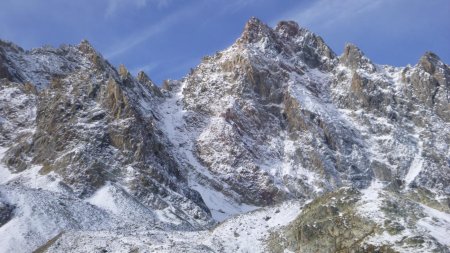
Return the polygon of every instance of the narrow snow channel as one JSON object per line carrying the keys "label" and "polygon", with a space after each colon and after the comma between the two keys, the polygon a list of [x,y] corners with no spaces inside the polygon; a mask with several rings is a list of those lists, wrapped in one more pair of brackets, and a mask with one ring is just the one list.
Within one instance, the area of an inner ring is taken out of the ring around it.
{"label": "narrow snow channel", "polygon": [[362,216],[370,218],[380,224],[384,221],[384,214],[380,210],[382,199],[379,195],[382,190],[384,186],[382,182],[375,179],[367,189],[361,190],[362,196],[361,195],[360,205],[358,205],[358,211]]}
{"label": "narrow snow channel", "polygon": [[423,149],[423,141],[421,140],[419,135],[415,135],[416,139],[418,140],[417,151],[413,160],[411,163],[409,170],[406,176],[405,177],[406,187],[418,176],[421,171],[423,167],[422,151]]}

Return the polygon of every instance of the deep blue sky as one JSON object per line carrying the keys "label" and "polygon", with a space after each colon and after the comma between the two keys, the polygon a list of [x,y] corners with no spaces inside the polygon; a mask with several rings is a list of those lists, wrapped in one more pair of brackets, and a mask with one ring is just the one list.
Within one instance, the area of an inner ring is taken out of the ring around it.
{"label": "deep blue sky", "polygon": [[159,84],[165,79],[177,79],[185,75],[191,67],[195,67],[203,56],[223,49],[232,44],[241,33],[245,23],[251,16],[255,16],[272,26],[282,19],[294,20],[303,26],[322,36],[338,55],[347,41],[358,45],[375,63],[397,65],[415,64],[425,51],[430,50],[438,54],[446,63],[450,63],[450,0],[269,0],[19,0],[0,0],[0,38],[12,41],[26,49],[37,47],[43,45],[78,44],[83,38],[87,39],[114,65],[125,64],[131,72],[135,73],[141,69],[148,73],[151,78]]}

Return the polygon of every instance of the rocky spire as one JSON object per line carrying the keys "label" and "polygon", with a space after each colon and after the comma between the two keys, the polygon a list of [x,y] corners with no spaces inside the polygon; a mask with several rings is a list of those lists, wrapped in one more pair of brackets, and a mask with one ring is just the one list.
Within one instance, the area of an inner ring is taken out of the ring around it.
{"label": "rocky spire", "polygon": [[126,67],[124,66],[126,65],[121,64],[119,67],[118,71],[120,78],[122,81],[121,83],[126,86],[131,87],[132,87],[135,85],[135,81],[133,77]]}
{"label": "rocky spire", "polygon": [[162,97],[162,94],[160,90],[154,83],[147,75],[145,72],[141,71],[139,71],[136,78],[138,82],[145,85],[151,90],[153,94],[157,96]]}
{"label": "rocky spire", "polygon": [[16,81],[20,82],[24,80],[20,73],[16,68],[15,64],[9,59],[8,58],[7,52],[11,52],[14,54],[19,54],[24,52],[24,50],[20,47],[10,42],[0,40],[0,79],[5,78],[9,80],[10,81]]}
{"label": "rocky spire", "polygon": [[78,47],[80,51],[85,53],[88,54],[96,53],[96,52],[94,48],[90,43],[88,40],[84,39],[83,39],[78,46]]}
{"label": "rocky spire", "polygon": [[347,43],[344,49],[343,53],[340,57],[340,62],[346,66],[353,70],[362,69],[364,69],[372,73],[376,71],[376,67],[375,66],[364,54],[358,47],[353,44],[349,43]]}
{"label": "rocky spire", "polygon": [[244,30],[239,40],[240,41],[249,43],[253,43],[259,41],[261,38],[266,37],[272,37],[274,36],[273,31],[270,27],[265,24],[260,20],[254,17],[251,17],[244,27]]}
{"label": "rocky spire", "polygon": [[428,51],[420,58],[418,65],[427,72],[432,75],[433,74],[435,73],[437,67],[443,65],[440,58],[435,53]]}
{"label": "rocky spire", "polygon": [[98,53],[88,40],[85,39],[81,41],[81,42],[77,47],[79,51],[85,54],[95,67],[97,69],[101,71],[105,71],[107,68],[111,69],[112,67],[103,57],[100,53]]}
{"label": "rocky spire", "polygon": [[301,31],[301,29],[299,25],[294,21],[282,21],[278,23],[275,29],[275,31],[281,35],[293,37],[299,35]]}
{"label": "rocky spire", "polygon": [[128,70],[122,63],[119,67],[119,70],[118,71],[120,76],[124,79],[128,77],[130,75]]}
{"label": "rocky spire", "polygon": [[144,71],[139,71],[137,75],[137,80],[141,83],[151,83],[153,86],[153,83]]}
{"label": "rocky spire", "polygon": [[330,59],[334,59],[336,55],[328,46],[321,37],[317,35],[305,28],[300,26],[299,24],[294,21],[282,21],[277,24],[274,30],[279,39],[285,44],[290,44],[293,46],[291,48],[296,52],[302,51],[304,56],[304,61],[311,63],[315,67],[323,63],[321,59],[324,57]]}

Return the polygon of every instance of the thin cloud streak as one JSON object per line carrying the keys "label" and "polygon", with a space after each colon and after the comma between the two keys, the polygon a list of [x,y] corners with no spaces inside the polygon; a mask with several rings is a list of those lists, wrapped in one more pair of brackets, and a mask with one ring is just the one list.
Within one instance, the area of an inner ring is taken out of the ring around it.
{"label": "thin cloud streak", "polygon": [[219,15],[224,15],[230,13],[235,13],[251,4],[255,2],[255,0],[236,0],[232,1],[228,1],[221,9],[222,9],[219,13]]}
{"label": "thin cloud streak", "polygon": [[415,63],[418,57],[428,50],[433,51],[445,59],[449,48],[444,46],[448,36],[448,30],[449,19],[445,12],[448,0],[438,0],[425,2],[420,0],[398,0],[394,1],[386,0],[317,0],[297,3],[292,9],[272,19],[271,25],[275,25],[278,21],[287,19],[296,21],[301,25],[324,37],[330,47],[336,50],[342,49],[346,42],[351,42],[359,46],[373,61],[389,65],[402,66]]}
{"label": "thin cloud streak", "polygon": [[161,33],[167,30],[174,25],[180,21],[190,16],[195,14],[198,10],[198,6],[191,6],[188,8],[177,11],[173,13],[156,23],[149,26],[143,31],[132,35],[122,40],[122,42],[114,46],[110,51],[105,54],[107,59],[112,59],[118,56],[123,54],[128,51],[144,42]]}
{"label": "thin cloud streak", "polygon": [[303,6],[303,5],[292,11],[285,13],[271,22],[272,25],[276,24],[279,20],[284,20],[288,19],[297,21],[302,25],[320,27],[325,28],[333,25],[336,23],[343,22],[357,18],[359,16],[364,15],[372,11],[381,6],[383,2],[389,2],[385,0],[320,0],[307,7]]}
{"label": "thin cloud streak", "polygon": [[159,66],[159,64],[155,62],[151,62],[151,63],[141,66],[136,67],[130,70],[130,71],[133,75],[137,75],[138,72],[142,71],[148,74],[150,72],[155,69]]}
{"label": "thin cloud streak", "polygon": [[128,6],[132,6],[139,9],[142,8],[146,7],[148,5],[156,6],[158,9],[166,7],[168,7],[172,0],[108,0],[108,2],[105,13],[105,17],[109,18],[110,17],[114,16],[119,10],[119,9],[124,8]]}

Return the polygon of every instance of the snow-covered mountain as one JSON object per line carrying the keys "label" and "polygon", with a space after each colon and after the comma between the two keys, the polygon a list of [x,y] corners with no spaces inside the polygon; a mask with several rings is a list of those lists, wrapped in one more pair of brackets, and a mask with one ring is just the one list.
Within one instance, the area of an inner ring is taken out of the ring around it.
{"label": "snow-covered mountain", "polygon": [[322,38],[290,21],[282,21],[273,29],[253,17],[247,23],[241,36],[229,48],[207,57],[181,81],[167,80],[160,89],[142,71],[134,78],[123,65],[115,69],[86,40],[75,46],[47,47],[26,51],[11,43],[0,41],[0,252],[10,252],[239,252],[450,252],[450,108],[450,68],[431,52],[425,53],[415,66],[395,67],[373,64],[355,45],[347,44],[342,55],[338,56],[326,45]]}

